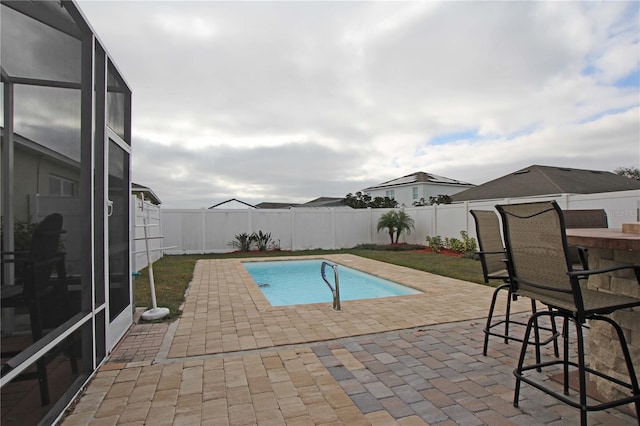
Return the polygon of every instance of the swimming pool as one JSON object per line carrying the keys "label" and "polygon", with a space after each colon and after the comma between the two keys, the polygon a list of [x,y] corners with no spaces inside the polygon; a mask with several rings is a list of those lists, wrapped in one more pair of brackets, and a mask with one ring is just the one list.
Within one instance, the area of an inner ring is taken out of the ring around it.
{"label": "swimming pool", "polygon": [[[307,260],[268,261],[260,262],[243,262],[244,266],[272,306],[279,306],[332,302],[332,294],[320,275],[322,259]],[[422,293],[412,288],[359,271],[342,265],[338,265],[340,292],[340,299],[344,301],[416,294]],[[328,267],[326,276],[330,283],[334,285],[333,271]]]}

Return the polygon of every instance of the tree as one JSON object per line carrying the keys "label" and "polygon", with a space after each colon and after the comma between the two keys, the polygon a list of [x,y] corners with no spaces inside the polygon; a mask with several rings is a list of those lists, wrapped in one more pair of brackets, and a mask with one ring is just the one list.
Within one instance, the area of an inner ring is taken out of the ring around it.
{"label": "tree", "polygon": [[394,199],[390,198],[386,196],[385,197],[381,197],[377,196],[372,201],[368,207],[377,208],[394,208],[398,206],[398,202]]}
{"label": "tree", "polygon": [[395,224],[396,232],[396,236],[395,243],[397,244],[399,240],[399,236],[405,231],[409,234],[414,227],[414,221],[402,208],[396,215],[396,226]]}
{"label": "tree", "polygon": [[396,224],[397,220],[396,219],[397,213],[392,210],[382,215],[379,219],[377,225],[377,231],[379,232],[383,229],[387,228],[391,241],[392,245],[394,241],[394,233],[396,228]]}
{"label": "tree", "polygon": [[355,195],[348,193],[343,200],[344,204],[351,207],[355,209],[368,207],[371,201],[371,197],[368,195],[361,193],[363,192],[358,191]]}
{"label": "tree", "polygon": [[373,199],[368,195],[358,191],[355,195],[348,193],[343,200],[343,204],[351,207],[355,209],[372,208],[392,208],[397,207],[398,204],[396,200],[388,197],[376,197]]}
{"label": "tree", "polygon": [[[388,229],[388,233],[390,237],[391,244],[398,243],[400,235],[404,232],[410,233],[414,226],[414,220],[402,209],[399,211],[392,210],[382,215],[378,221],[377,226],[377,231],[379,232],[383,229]],[[394,234],[395,236],[395,242],[394,239]]]}
{"label": "tree", "polygon": [[429,196],[429,205],[440,204],[451,204],[452,200],[452,198],[448,195],[442,195],[442,194],[435,197],[431,196],[430,198]]}
{"label": "tree", "polygon": [[614,170],[614,173],[628,178],[636,180],[640,180],[640,168],[636,167],[619,167]]}
{"label": "tree", "polygon": [[426,206],[427,204],[427,203],[424,198],[420,198],[420,200],[419,201],[415,201],[412,203],[414,207],[422,206]]}

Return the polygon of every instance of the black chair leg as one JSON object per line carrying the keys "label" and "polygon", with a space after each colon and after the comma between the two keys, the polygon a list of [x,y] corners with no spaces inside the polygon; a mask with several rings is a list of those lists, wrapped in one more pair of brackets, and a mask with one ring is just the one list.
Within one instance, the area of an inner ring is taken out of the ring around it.
{"label": "black chair leg", "polygon": [[[535,300],[531,298],[531,307],[533,315],[535,319],[533,324],[534,330],[535,352],[536,364],[540,364],[541,360],[540,341],[539,322],[538,324],[537,308]],[[542,369],[538,366],[537,370],[539,373]]]}
{"label": "black chair leg", "polygon": [[509,343],[510,329],[510,315],[511,309],[512,295],[511,286],[509,286],[508,291],[506,306],[505,319],[505,334],[504,343],[507,344]]}
{"label": "black chair leg", "polygon": [[[494,290],[484,331],[485,334],[483,346],[483,355],[486,357],[488,350],[489,337],[492,335],[502,337],[507,345],[511,339],[519,342],[523,341],[518,337],[512,337],[510,327],[512,323],[525,326],[525,323],[518,321],[512,321],[510,317],[511,311],[511,303],[513,295],[509,284],[504,284],[499,286]],[[507,290],[507,299],[505,316],[504,320],[500,320],[494,323],[494,319],[495,307],[499,293],[503,290]],[[553,320],[553,315],[549,315],[552,319],[551,324],[551,328],[540,327],[536,321],[534,332],[534,340],[536,343],[536,360],[539,364],[541,357],[540,348],[541,344],[539,329],[551,330],[553,336],[558,336],[556,326]],[[504,323],[504,334],[490,332],[492,328]],[[559,352],[557,339],[553,340],[555,357],[559,357]],[[537,313],[537,308],[535,300],[531,299],[531,309],[533,314]],[[547,308],[550,314],[553,312],[551,308]]]}
{"label": "black chair leg", "polygon": [[[493,316],[498,295],[502,290],[508,290],[509,306],[510,306],[511,291],[509,291],[510,287],[509,284],[504,284],[499,286],[495,289],[493,293],[486,324],[484,331],[485,335],[483,349],[483,355],[486,356],[488,349],[488,344],[490,333],[490,331],[493,326]],[[508,323],[506,323],[506,334],[504,339],[505,343],[508,343]],[[507,312],[507,322],[509,317]]]}
{"label": "black chair leg", "polygon": [[569,360],[568,356],[569,350],[569,329],[568,318],[564,316],[563,321],[563,329],[562,333],[563,341],[563,391],[565,395],[569,395]]}
{"label": "black chair leg", "polygon": [[579,389],[580,395],[579,394],[580,408],[580,422],[581,426],[587,426],[587,414],[588,410],[587,403],[586,376],[586,368],[583,335],[582,324],[575,321],[577,335],[578,355],[579,385]]}
{"label": "black chair leg", "polygon": [[531,334],[532,329],[537,322],[538,313],[534,313],[528,320],[522,344],[519,358],[514,371],[514,375],[516,378],[516,382],[514,391],[514,395],[513,406],[518,408],[519,402],[519,397],[522,378],[523,366]]}
{"label": "black chair leg", "polygon": [[[554,310],[537,312],[528,321],[519,358],[513,373],[516,378],[513,403],[514,407],[518,407],[521,383],[524,382],[569,405],[580,410],[580,424],[583,426],[587,425],[589,411],[598,411],[627,404],[634,403],[637,420],[640,426],[640,387],[623,331],[615,321],[608,317],[597,315],[589,317],[590,320],[601,320],[611,324],[616,331],[624,359],[628,368],[629,381],[625,381],[589,367],[586,362],[583,324],[577,321],[568,313],[561,313]],[[549,316],[552,322],[558,316],[563,317],[563,354],[562,359],[542,362],[525,366],[524,362],[527,352],[528,346],[536,342],[530,341],[531,333],[535,331],[538,319],[543,316]],[[632,395],[606,402],[599,402],[590,405],[587,390],[587,372],[631,390]],[[541,381],[533,376],[527,377],[524,372],[535,369],[539,371],[539,367],[549,367],[562,364],[564,381],[563,386],[564,395],[555,391],[552,387],[548,387]],[[579,383],[577,399],[569,398],[569,369],[570,365],[577,369]],[[577,362],[570,359],[569,354],[569,321],[573,322],[576,328]]]}
{"label": "black chair leg", "polygon": [[48,405],[50,402],[47,371],[46,360],[42,359],[36,362],[37,375],[39,388],[40,393],[41,403],[44,406]]}
{"label": "black chair leg", "polygon": [[[552,313],[554,308],[548,307],[548,311],[550,312],[551,328],[552,333],[554,336],[558,336],[557,327],[555,321],[555,317]],[[559,356],[559,349],[558,340],[554,339],[553,343],[554,349],[554,354],[557,359]]]}

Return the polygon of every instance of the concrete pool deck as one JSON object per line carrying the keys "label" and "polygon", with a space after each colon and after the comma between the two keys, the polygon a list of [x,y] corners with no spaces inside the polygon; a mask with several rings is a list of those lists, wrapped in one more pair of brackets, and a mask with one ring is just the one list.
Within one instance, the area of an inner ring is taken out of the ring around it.
{"label": "concrete pool deck", "polygon": [[[65,418],[63,425],[109,424],[236,425],[330,425],[519,424],[578,424],[578,412],[524,385],[520,409],[512,406],[514,379],[511,373],[520,346],[491,338],[488,357],[482,356],[483,328],[493,288],[458,280],[349,255],[328,255],[323,258],[422,290],[423,294],[342,303],[343,312],[335,312],[329,304],[271,307],[238,259],[198,261],[180,319],[172,324],[135,324],[85,390],[81,398]],[[637,424],[633,418],[615,409],[589,415],[592,424]],[[525,300],[514,303],[513,312],[524,311],[530,306]]]}

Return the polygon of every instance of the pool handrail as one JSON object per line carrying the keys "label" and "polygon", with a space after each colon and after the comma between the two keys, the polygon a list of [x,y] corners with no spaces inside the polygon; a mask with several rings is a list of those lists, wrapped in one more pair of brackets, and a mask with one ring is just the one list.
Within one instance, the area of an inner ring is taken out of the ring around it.
{"label": "pool handrail", "polygon": [[[339,283],[338,265],[334,263],[326,261],[322,261],[321,270],[321,274],[323,279],[332,292],[333,298],[333,309],[339,311],[341,310],[340,302]],[[332,268],[334,272],[335,289],[327,279],[325,269],[326,265]]]}

